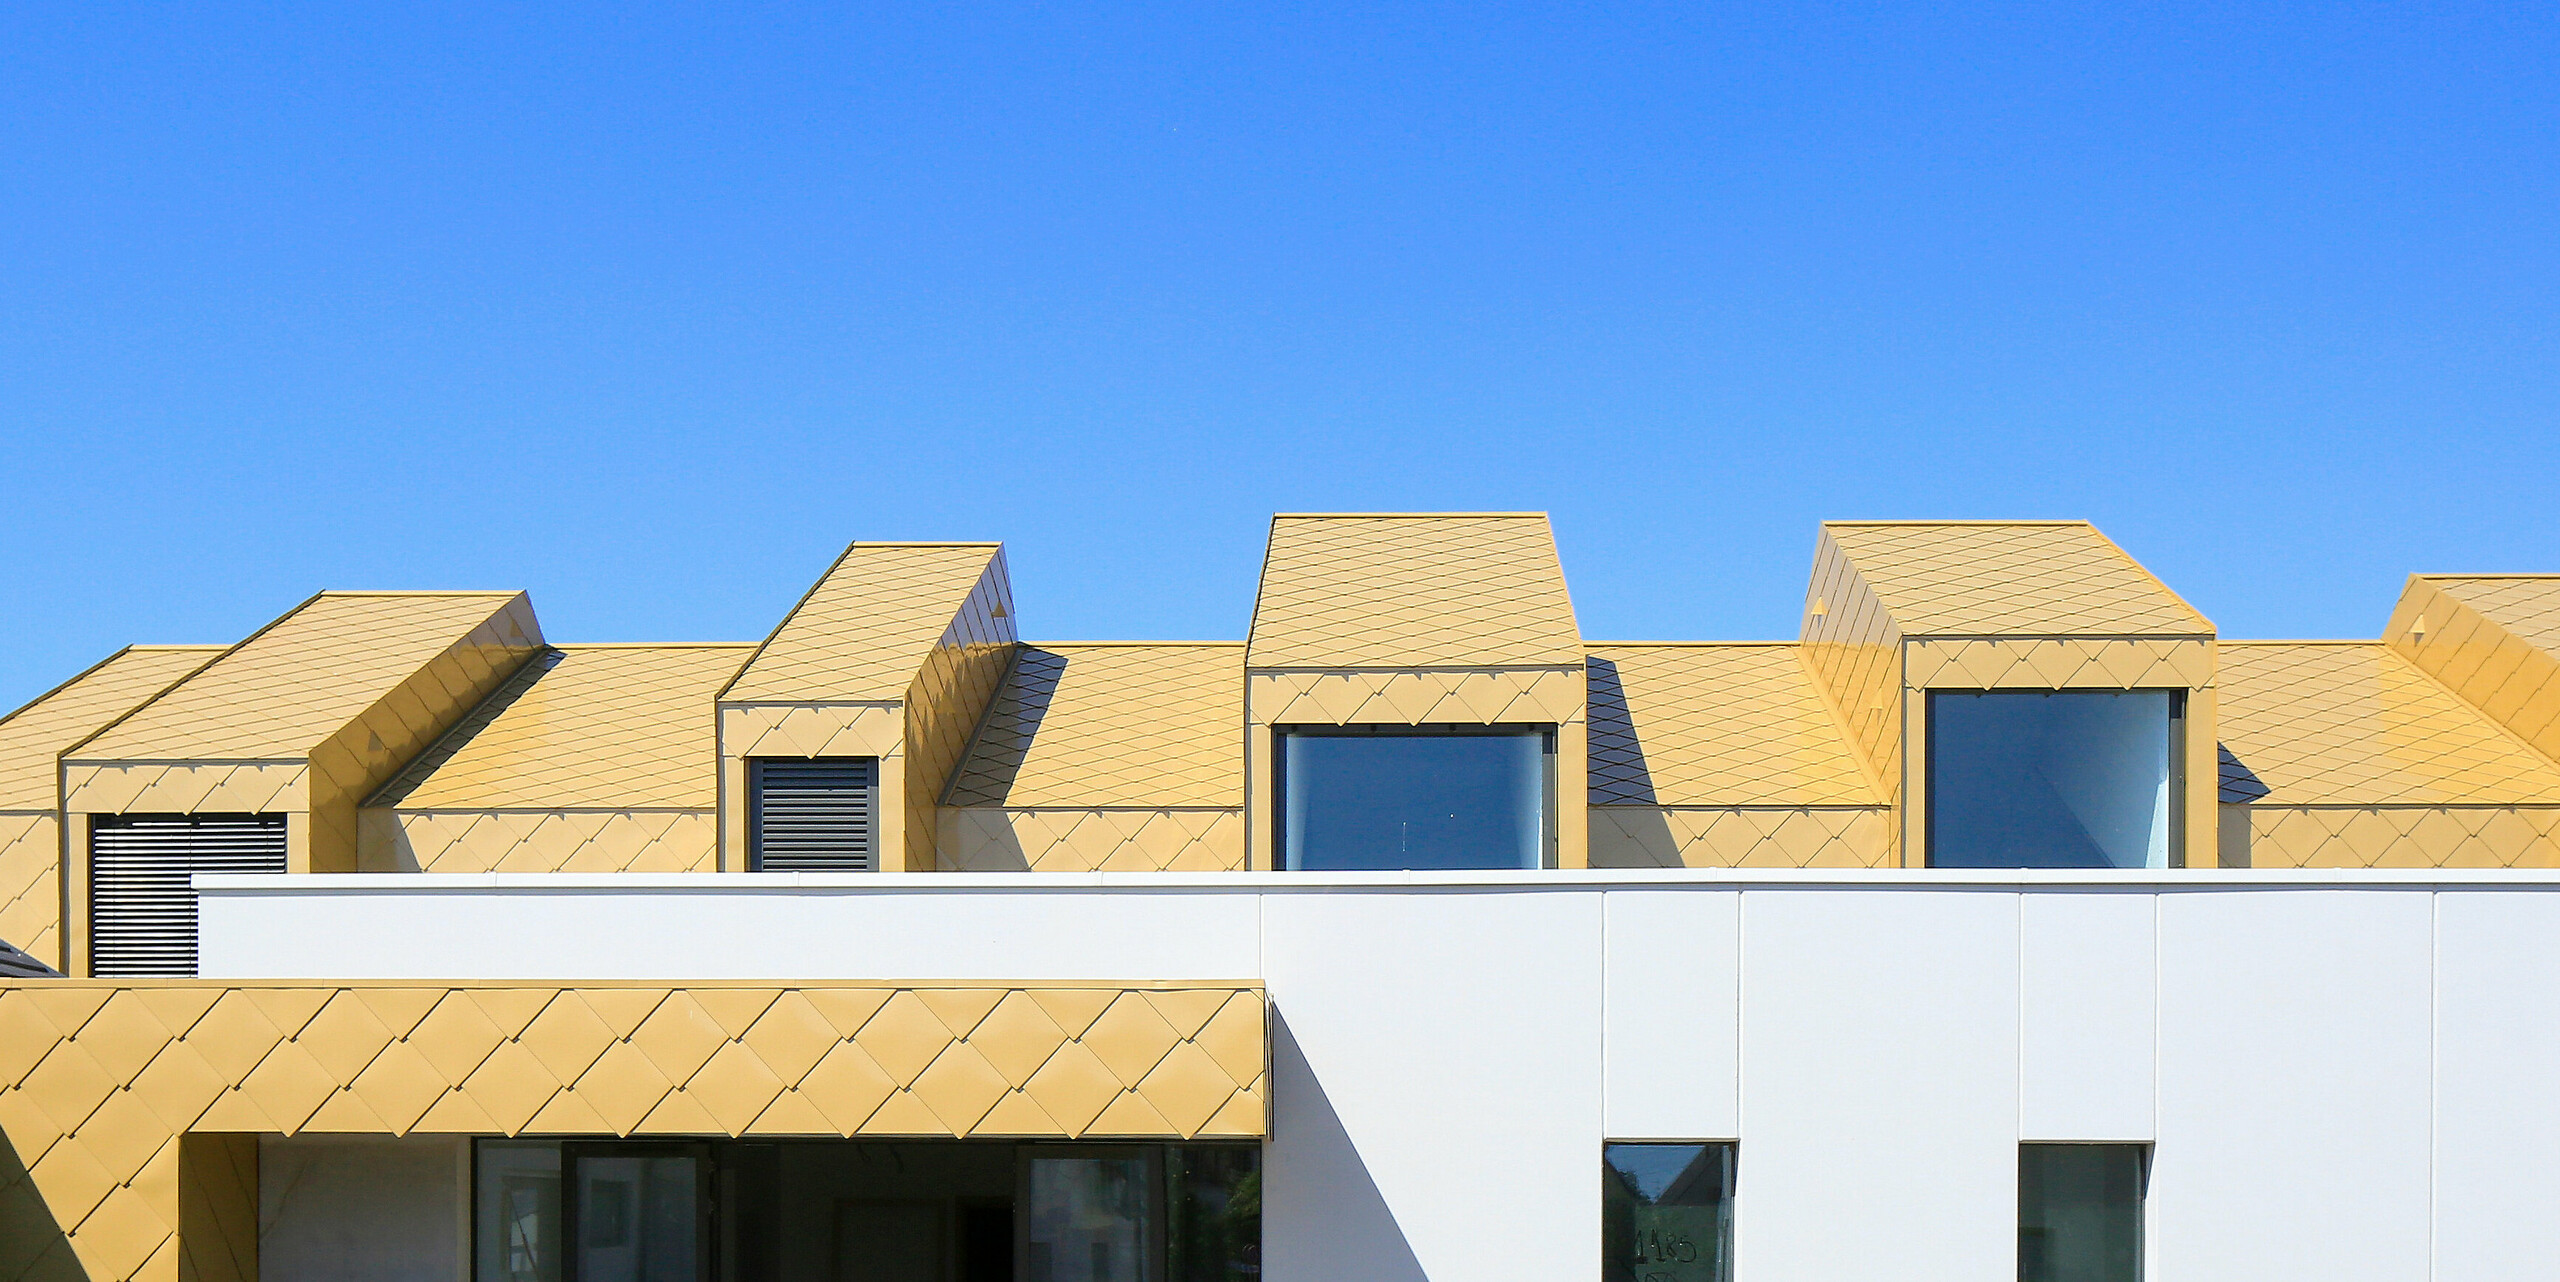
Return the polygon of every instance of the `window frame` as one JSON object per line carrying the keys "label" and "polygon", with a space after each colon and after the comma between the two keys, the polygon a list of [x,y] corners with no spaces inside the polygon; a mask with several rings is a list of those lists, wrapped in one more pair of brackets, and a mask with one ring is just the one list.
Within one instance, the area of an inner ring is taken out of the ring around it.
{"label": "window frame", "polygon": [[1922,690],[1924,726],[1922,776],[1923,797],[1922,842],[1924,867],[1938,868],[1940,815],[1938,806],[1939,728],[1938,701],[1941,695],[1975,697],[1990,695],[2104,695],[2160,693],[2168,695],[2167,765],[2168,769],[2167,842],[2164,870],[2186,868],[2187,761],[2189,688],[2183,687],[2142,686],[2118,688],[2007,688],[1933,687]]}
{"label": "window frame", "polygon": [[1540,851],[1538,870],[1551,870],[1559,867],[1559,795],[1558,726],[1552,723],[1358,723],[1354,724],[1300,723],[1274,724],[1271,728],[1271,831],[1274,870],[1292,872],[1305,871],[1291,866],[1287,825],[1288,803],[1288,746],[1292,737],[1325,738],[1522,737],[1539,735],[1541,764]]}

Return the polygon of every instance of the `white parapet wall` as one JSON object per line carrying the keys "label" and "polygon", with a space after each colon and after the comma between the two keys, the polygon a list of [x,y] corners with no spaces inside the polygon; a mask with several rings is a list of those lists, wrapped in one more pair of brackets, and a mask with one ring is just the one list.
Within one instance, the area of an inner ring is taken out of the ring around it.
{"label": "white parapet wall", "polygon": [[1274,1004],[1274,1118],[1265,1194],[1266,1276],[1277,1282],[1599,1278],[1601,1144],[1609,1140],[1738,1140],[1737,1275],[1753,1282],[2013,1277],[2017,1146],[2021,1141],[2142,1140],[2157,1145],[2149,1200],[2151,1277],[2190,1280],[2560,1277],[2560,1237],[2547,1229],[2560,1160],[2560,877],[2548,873],[2312,873],[2191,870],[2168,873],[1746,872],[1298,875],[394,875],[201,878],[203,975],[220,978],[1263,980]]}

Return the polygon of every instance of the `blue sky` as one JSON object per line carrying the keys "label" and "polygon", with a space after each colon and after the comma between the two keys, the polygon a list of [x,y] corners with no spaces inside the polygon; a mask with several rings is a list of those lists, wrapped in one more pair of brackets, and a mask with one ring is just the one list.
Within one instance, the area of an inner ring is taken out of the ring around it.
{"label": "blue sky", "polygon": [[851,537],[1006,539],[1027,636],[1239,637],[1272,510],[1549,509],[1591,637],[1790,636],[1821,518],[2088,516],[2236,636],[2373,635],[2407,571],[2560,568],[2560,8],[2444,5],[1268,7],[130,7],[17,4],[0,12],[0,705],[17,703],[127,641],[232,641],[319,587],[527,587],[555,640],[757,638]]}

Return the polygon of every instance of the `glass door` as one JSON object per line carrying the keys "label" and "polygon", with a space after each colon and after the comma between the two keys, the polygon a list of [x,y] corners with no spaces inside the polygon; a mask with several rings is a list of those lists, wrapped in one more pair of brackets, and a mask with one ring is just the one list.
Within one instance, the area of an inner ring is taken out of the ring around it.
{"label": "glass door", "polygon": [[1163,1278],[1162,1243],[1161,1149],[1154,1146],[1109,1147],[1082,1146],[1075,1148],[1026,1147],[1021,1150],[1016,1239],[1020,1253],[1016,1282],[1159,1282]]}
{"label": "glass door", "polygon": [[711,1282],[713,1184],[708,1145],[632,1143],[564,1144],[566,1268],[562,1282]]}

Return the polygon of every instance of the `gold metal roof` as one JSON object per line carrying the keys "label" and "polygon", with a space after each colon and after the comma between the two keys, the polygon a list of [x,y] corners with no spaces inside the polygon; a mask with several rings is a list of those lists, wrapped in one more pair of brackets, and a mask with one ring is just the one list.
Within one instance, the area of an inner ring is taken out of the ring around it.
{"label": "gold metal roof", "polygon": [[2547,804],[2560,798],[2560,770],[2381,643],[2369,641],[2225,641],[2220,646],[2218,724],[2221,741],[2230,754],[2223,767],[2225,800],[2249,800],[2262,787],[2268,804]]}
{"label": "gold metal roof", "polygon": [[1018,654],[949,790],[944,804],[960,806],[1055,807],[1232,807],[1242,802],[1243,652],[1237,642],[1027,644]]}
{"label": "gold metal roof", "polygon": [[2507,574],[2499,575],[2416,575],[2533,646],[2560,656],[2560,574]]}
{"label": "gold metal roof", "polygon": [[1590,805],[1812,806],[1881,804],[1791,643],[1606,643],[1590,647]]}
{"label": "gold metal roof", "polygon": [[522,650],[541,643],[522,592],[327,592],[317,595],[218,658],[199,672],[77,750],[81,760],[281,760],[302,758],[437,658],[486,628],[492,645]]}
{"label": "gold metal roof", "polygon": [[557,660],[474,732],[452,746],[449,754],[393,804],[403,811],[515,809],[710,809],[716,801],[715,693],[736,674],[754,646],[743,644],[560,645]]}
{"label": "gold metal roof", "polygon": [[51,810],[57,805],[57,763],[59,754],[210,661],[224,646],[133,646],[120,651],[0,721],[0,810]]}
{"label": "gold metal roof", "polygon": [[867,702],[901,700],[974,588],[990,573],[999,579],[999,599],[1011,607],[999,543],[887,543],[854,542],[766,640],[720,698],[723,702]]}
{"label": "gold metal roof", "polygon": [[2207,620],[2088,522],[1930,522],[1827,522],[1823,525],[1906,636],[2203,636],[2214,630]]}
{"label": "gold metal roof", "polygon": [[1256,668],[1298,669],[1535,666],[1575,666],[1582,661],[1581,639],[1548,520],[1544,513],[1456,513],[1452,514],[1282,514],[1274,517],[1250,634],[1248,664]]}

